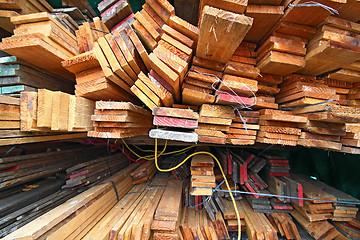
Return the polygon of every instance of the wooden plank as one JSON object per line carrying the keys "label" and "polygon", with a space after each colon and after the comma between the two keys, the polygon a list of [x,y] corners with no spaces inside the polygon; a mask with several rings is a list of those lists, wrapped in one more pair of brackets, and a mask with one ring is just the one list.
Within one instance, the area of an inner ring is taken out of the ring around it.
{"label": "wooden plank", "polygon": [[207,104],[203,104],[200,108],[200,116],[209,117],[218,117],[223,118],[234,119],[235,117],[234,109],[233,108],[229,106],[213,105]]}
{"label": "wooden plank", "polygon": [[196,43],[198,42],[199,34],[199,28],[198,28],[195,26],[176,16],[171,16],[169,20],[168,25],[173,28],[185,35],[191,39]]}
{"label": "wooden plank", "polygon": [[0,95],[0,103],[2,104],[17,105],[19,106],[20,104],[20,100],[17,98],[12,97],[3,95]]}
{"label": "wooden plank", "polygon": [[[253,19],[246,16],[224,11],[213,7],[205,6],[203,9],[198,43],[196,53],[198,57],[220,62],[224,64],[228,62],[238,46],[243,39],[253,23]],[[216,20],[216,25],[213,24]],[[228,44],[230,41],[232,44]]]}
{"label": "wooden plank", "polygon": [[153,120],[153,124],[157,126],[170,127],[182,128],[191,129],[196,129],[198,126],[198,122],[194,120],[185,119],[172,117],[166,117],[154,116]]}
{"label": "wooden plank", "polygon": [[152,110],[153,115],[156,116],[172,117],[190,119],[197,120],[199,117],[198,113],[197,113],[190,109],[171,108],[163,107],[157,107]]}
{"label": "wooden plank", "polygon": [[135,86],[139,89],[154,103],[158,106],[162,106],[162,104],[160,98],[146,85],[139,79],[135,82]]}
{"label": "wooden plank", "polygon": [[155,138],[171,140],[177,141],[190,142],[197,142],[198,140],[198,136],[196,133],[192,132],[185,132],[173,131],[161,129],[152,129],[151,131],[150,129],[149,135],[151,138]]}
{"label": "wooden plank", "polygon": [[155,12],[149,4],[145,3],[142,7],[149,15],[158,25],[160,27],[161,27],[166,24],[164,20]]}
{"label": "wooden plank", "polygon": [[218,62],[205,59],[194,56],[193,59],[193,65],[205,68],[213,69],[214,70],[223,72],[222,71],[224,70],[225,66],[224,64]]}
{"label": "wooden plank", "polygon": [[258,42],[263,39],[266,34],[278,21],[282,17],[284,13],[284,6],[256,5],[249,4],[246,9],[245,15],[254,19],[253,23],[249,31],[246,35],[244,39],[245,41],[254,42]]}
{"label": "wooden plank", "polygon": [[252,66],[252,65],[235,62],[231,62],[231,60],[227,65],[224,72],[225,73],[238,76],[253,78],[257,78],[258,77],[260,73],[260,69],[257,67]]}
{"label": "wooden plank", "polygon": [[131,88],[131,90],[145,105],[151,109],[152,109],[157,106],[149,97],[138,88],[134,85]]}
{"label": "wooden plank", "polygon": [[45,127],[49,128],[51,127],[52,111],[52,96],[53,92],[45,89],[39,89],[38,92],[38,102],[37,107],[38,105],[37,116],[37,127]]}
{"label": "wooden plank", "polygon": [[232,122],[231,119],[222,118],[210,117],[206,117],[202,116],[198,118],[199,123],[215,124],[220,125],[225,125],[230,126]]}
{"label": "wooden plank", "polygon": [[141,12],[137,12],[135,15],[135,19],[146,29],[155,41],[159,41],[161,36],[160,37],[160,33],[156,31],[156,30],[146,19],[142,14]]}
{"label": "wooden plank", "polygon": [[163,25],[162,28],[162,30],[170,36],[184,44],[190,48],[193,48],[194,44],[194,41],[181,33],[178,31],[174,29],[167,25]]}
{"label": "wooden plank", "polygon": [[192,55],[192,49],[181,42],[177,40],[171,36],[166,33],[163,33],[161,37],[161,39],[165,41],[174,46],[186,54],[191,57]]}
{"label": "wooden plank", "polygon": [[257,137],[256,142],[262,143],[273,144],[277,144],[291,146],[295,146],[297,145],[297,141],[287,140],[275,139],[265,138]]}
{"label": "wooden plank", "polygon": [[162,18],[165,23],[168,23],[170,16],[171,16],[169,12],[162,7],[158,1],[154,0],[146,0],[146,3]]}

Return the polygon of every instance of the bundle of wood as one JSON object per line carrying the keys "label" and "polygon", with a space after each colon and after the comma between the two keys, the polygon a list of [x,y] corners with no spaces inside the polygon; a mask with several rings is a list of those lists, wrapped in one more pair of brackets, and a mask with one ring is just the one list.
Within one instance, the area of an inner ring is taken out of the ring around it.
{"label": "bundle of wood", "polygon": [[318,77],[317,82],[319,81],[319,83],[327,85],[329,88],[335,90],[337,95],[339,98],[340,99],[336,101],[341,105],[346,106],[350,106],[355,102],[352,102],[350,98],[349,100],[348,97],[352,93],[352,90],[354,90],[353,85],[353,83],[334,79],[328,78],[328,76],[324,76],[324,78],[319,78]]}
{"label": "bundle of wood", "polygon": [[349,90],[349,94],[346,96],[348,100],[349,104],[349,106],[359,107],[360,105],[360,84],[358,83],[354,83],[352,88]]}
{"label": "bundle of wood", "polygon": [[171,140],[189,142],[198,142],[198,135],[194,131],[198,126],[198,122],[199,114],[190,109],[173,108],[161,107],[154,107],[152,113],[154,117],[153,120],[153,124],[156,126],[165,127],[165,129],[153,129],[149,132],[150,137]]}
{"label": "bundle of wood", "polygon": [[259,48],[257,52],[257,65],[260,69],[260,71],[265,73],[270,74],[285,76],[297,71],[305,66],[305,58],[306,50],[305,45],[307,44],[307,40],[302,39],[298,37],[292,35],[273,33]]}
{"label": "bundle of wood", "polygon": [[153,177],[157,170],[156,169],[154,161],[148,161],[136,170],[131,173],[131,175],[133,179],[133,184],[139,184],[145,182],[149,180]]}
{"label": "bundle of wood", "polygon": [[93,50],[94,46],[94,44],[98,39],[99,38],[104,36],[106,34],[103,32],[109,32],[108,28],[105,25],[100,19],[99,17],[95,17],[94,19],[93,17],[93,22],[89,23],[88,21],[83,22],[83,24],[77,28],[79,29],[75,31],[75,33],[76,37],[79,48],[79,53],[82,53]]}
{"label": "bundle of wood", "polygon": [[[224,219],[227,227],[227,229],[229,232],[233,232],[238,231],[238,224],[236,212],[232,202],[228,200],[224,200],[227,202],[228,207],[224,213],[223,214]],[[239,201],[237,199],[236,203],[237,209],[239,213],[240,220],[241,226],[241,230],[242,232],[246,231],[246,224],[244,220],[245,216],[245,213],[243,208]]]}
{"label": "bundle of wood", "polygon": [[257,100],[255,104],[252,108],[256,109],[259,108],[264,108],[277,109],[279,104],[275,103],[275,99],[274,95],[275,95],[280,92],[280,88],[278,88],[278,83],[279,85],[282,81],[282,77],[281,76],[265,74],[261,74],[255,79],[258,81],[258,85]]}
{"label": "bundle of wood", "polygon": [[307,117],[300,116],[288,111],[284,111],[268,109],[263,109],[259,111],[260,115],[260,129],[256,138],[256,142],[272,144],[279,144],[291,146],[296,146],[298,140],[301,133],[301,129],[297,128],[297,123],[307,123]]}
{"label": "bundle of wood", "polygon": [[273,213],[267,215],[267,216],[275,229],[276,228],[281,235],[281,236],[285,236],[287,240],[293,239],[300,240],[301,238],[297,228],[295,224],[288,213]]}
{"label": "bundle of wood", "polygon": [[97,101],[96,103],[94,115],[91,116],[91,120],[93,121],[94,131],[88,131],[88,137],[109,138],[123,138],[141,135],[147,135],[151,127],[152,116],[150,112],[142,107],[140,107],[128,102]]}
{"label": "bundle of wood", "polygon": [[79,0],[81,1],[73,0],[62,0],[62,7],[68,8],[71,7],[75,7],[79,9],[88,19],[91,19],[97,16],[97,14],[93,8],[90,4],[88,0]]}
{"label": "bundle of wood", "polygon": [[302,177],[303,180],[309,183],[325,192],[334,196],[337,200],[336,201],[338,202],[332,202],[334,209],[333,216],[331,220],[333,221],[340,222],[340,221],[349,222],[356,218],[358,212],[358,208],[356,207],[356,203],[359,203],[359,200],[347,194],[328,185],[320,181],[305,177]]}
{"label": "bundle of wood", "polygon": [[[38,103],[36,98],[32,97],[37,95],[37,92],[26,93],[24,92],[21,99],[5,96],[1,96],[0,101],[0,130],[1,134],[0,145],[11,145],[15,144],[39,142],[77,138],[81,138],[87,135],[83,133],[75,133],[73,134],[57,132],[51,133],[45,129],[45,131],[23,132],[29,130],[29,126],[37,127],[36,122],[38,109],[37,107]],[[45,110],[51,113],[52,109]],[[28,95],[31,100],[27,101]],[[50,123],[51,121],[51,114],[50,116]],[[81,124],[83,121],[79,121]],[[83,128],[82,131],[86,131]]]}
{"label": "bundle of wood", "polygon": [[101,19],[109,29],[111,29],[121,22],[133,18],[133,13],[130,5],[128,1],[126,0],[121,1],[109,0],[103,0],[103,1],[99,3],[97,7],[101,14]]}
{"label": "bundle of wood", "polygon": [[52,90],[58,90],[69,93],[72,93],[74,89],[73,82],[56,75],[43,69],[37,67],[14,56],[9,56],[5,57],[0,57],[0,67],[1,71],[0,76],[0,94],[5,95],[15,96],[19,96],[19,93],[23,91],[35,91],[40,88],[46,88]]}
{"label": "bundle of wood", "polygon": [[[81,148],[64,150],[45,153],[31,154],[20,156],[6,157],[2,158],[2,162],[0,165],[0,169],[1,173],[0,176],[2,179],[0,186],[1,190],[5,189],[29,182],[30,181],[55,174],[77,164],[96,157],[101,154],[97,152],[104,149],[98,147],[89,147],[85,148]],[[86,154],[82,152],[86,150]]]}
{"label": "bundle of wood", "polygon": [[26,0],[24,1],[12,0],[10,1],[5,1],[1,3],[0,8],[0,19],[2,28],[9,32],[12,32],[15,26],[11,23],[10,18],[16,16],[23,15],[21,14],[26,14],[42,12],[50,12],[54,9],[44,0]]}
{"label": "bundle of wood", "polygon": [[78,30],[79,26],[93,18],[93,16],[89,17],[87,15],[86,9],[83,13],[81,9],[75,6],[70,6],[66,7],[65,5],[65,7],[53,9],[52,13],[57,19],[61,18],[62,20],[61,21],[65,23],[65,27],[69,29],[71,31]]}
{"label": "bundle of wood", "polygon": [[[313,200],[304,200],[304,205],[305,206],[301,207],[296,204],[293,204],[294,208],[304,217],[310,222],[314,222],[325,221],[333,218],[334,207],[331,202],[323,202],[326,201],[337,201],[337,198],[335,196],[324,191],[320,188],[309,181],[305,180],[305,179],[295,175],[291,175],[291,178],[302,185],[304,197]],[[316,201],[321,200],[323,201]]]}
{"label": "bundle of wood", "polygon": [[[342,152],[356,154],[360,154],[360,149],[359,147],[355,147],[353,146],[357,144],[352,144],[357,142],[356,141],[357,140],[359,140],[360,128],[360,124],[359,124],[353,123],[355,124],[345,124],[345,128],[346,134],[343,136],[341,136],[342,147],[340,151]],[[346,139],[355,140],[355,141],[349,141],[351,142],[349,143],[353,143],[349,146],[348,145],[347,146],[348,142]],[[344,143],[342,140],[343,138],[345,141]]]}
{"label": "bundle of wood", "polygon": [[3,238],[6,239],[15,239],[41,237],[56,238],[61,238],[68,237],[72,239],[83,237],[101,218],[105,216],[108,211],[115,206],[118,201],[132,188],[132,180],[130,173],[136,169],[139,165],[137,164],[132,164],[109,178],[102,184],[95,186],[71,199],[17,230]]}
{"label": "bundle of wood", "polygon": [[317,240],[322,239],[333,239],[340,235],[340,234],[332,224],[327,221],[319,221],[311,222],[298,211],[294,209],[291,213],[291,214],[295,219],[312,237]]}
{"label": "bundle of wood", "polygon": [[152,109],[163,106],[169,107],[173,105],[174,101],[172,93],[166,88],[171,88],[171,86],[156,73],[152,69],[147,77],[143,72],[139,72],[138,78],[135,82],[135,84],[131,87],[131,91],[148,107]]}
{"label": "bundle of wood", "polygon": [[[190,194],[196,196],[212,196],[212,188],[216,187],[215,177],[213,167],[214,169],[214,161],[211,156],[204,154],[198,154],[192,157],[190,170],[191,170],[191,187]],[[201,151],[201,148],[198,148],[197,151]]]}
{"label": "bundle of wood", "polygon": [[[153,221],[151,225],[151,229],[153,232],[154,239],[178,239],[180,232],[177,230],[181,220],[182,206],[182,188],[183,182],[178,180],[169,180],[166,188],[159,202],[153,217]],[[168,203],[171,202],[171,204]]]}
{"label": "bundle of wood", "polygon": [[359,217],[356,218],[358,219],[353,219],[352,221],[344,222],[332,222],[333,226],[340,232],[339,238],[342,239],[355,239],[360,237],[359,233],[360,225]]}
{"label": "bundle of wood", "polygon": [[92,123],[90,117],[95,106],[94,101],[72,95],[58,91],[54,92],[46,89],[39,89],[38,92],[22,92],[20,99],[20,109],[21,131],[44,132],[58,131],[63,132],[82,132],[90,130],[92,127]]}
{"label": "bundle of wood", "polygon": [[229,129],[227,132],[227,143],[235,145],[251,145],[255,144],[255,140],[256,138],[257,132],[260,128],[259,123],[259,111],[243,111],[235,110],[235,118],[233,119]]}
{"label": "bundle of wood", "polygon": [[[307,47],[306,62],[306,66],[298,72],[305,75],[312,76],[317,76],[324,73],[338,69],[359,59],[360,51],[359,45],[355,42],[359,35],[359,24],[346,20],[330,16],[329,16],[319,25],[318,30],[314,37],[309,42]],[[338,61],[331,61],[329,56],[333,56],[336,55]],[[343,78],[344,81],[347,78]]]}
{"label": "bundle of wood", "polygon": [[11,19],[12,23],[15,24],[16,28],[12,37],[7,38],[3,38],[0,44],[0,49],[10,54],[18,57],[39,67],[68,79],[73,79],[73,75],[64,69],[61,65],[61,61],[78,54],[79,52],[77,44],[76,37],[58,21],[49,14],[45,12],[37,13],[13,17]]}
{"label": "bundle of wood", "polygon": [[267,161],[267,165],[266,167],[269,171],[271,176],[282,176],[289,177],[289,174],[290,168],[288,159],[284,156],[273,155],[269,154],[262,154],[262,158],[263,156]]}
{"label": "bundle of wood", "polygon": [[67,169],[66,168],[67,177],[66,184],[62,187],[65,188],[78,189],[82,191],[88,187],[88,186],[95,185],[103,181],[104,178],[107,178],[128,165],[128,158],[124,154],[120,153],[114,155],[98,158],[93,160],[78,164]]}
{"label": "bundle of wood", "polygon": [[280,84],[280,92],[276,96],[276,102],[283,108],[288,108],[297,107],[320,103],[326,101],[332,100],[336,101],[340,99],[335,89],[332,89],[321,80],[316,80],[315,78],[301,75],[290,75],[285,78],[282,84]]}
{"label": "bundle of wood", "polygon": [[[327,103],[324,103],[292,110],[293,112],[303,114],[307,117],[309,121],[303,124],[299,124],[303,131],[299,144],[305,146],[337,150],[341,150],[341,143],[343,142],[349,146],[355,146],[353,140],[345,138],[340,141],[340,136],[344,136],[346,134],[345,129],[345,123],[355,123],[360,121],[358,108],[344,106],[340,106]],[[349,134],[348,137],[352,137]],[[306,131],[311,133],[304,132]]]}
{"label": "bundle of wood", "polygon": [[27,185],[23,186],[19,193],[16,193],[1,199],[0,209],[1,207],[0,224],[0,237],[4,237],[19,228],[30,222],[50,210],[56,207],[66,201],[70,198],[75,196],[77,193],[70,190],[60,190],[60,186],[64,184],[64,179],[46,178],[45,179],[34,181]]}
{"label": "bundle of wood", "polygon": [[199,127],[196,131],[199,136],[199,142],[213,143],[218,144],[225,144],[228,136],[224,132],[228,129],[232,122],[235,117],[234,111],[232,107],[228,106],[217,105],[203,104],[200,109],[199,116],[199,123],[200,123]]}
{"label": "bundle of wood", "polygon": [[[205,211],[196,211],[193,209],[188,207],[184,207],[180,224],[179,228],[183,239],[191,239],[189,240],[201,239],[205,237],[208,239],[218,239],[218,237],[224,237],[224,235],[220,235],[220,233],[217,228],[216,224],[212,223]],[[220,239],[226,239],[225,237]]]}
{"label": "bundle of wood", "polygon": [[70,14],[70,15],[66,13],[66,12],[65,8],[63,11],[57,11],[50,14],[56,19],[67,29],[73,34],[75,35],[77,30],[79,29],[79,26],[75,20],[71,17],[74,15]]}
{"label": "bundle of wood", "polygon": [[266,215],[262,213],[257,213],[253,210],[245,199],[243,199],[239,201],[240,205],[243,209],[244,216],[246,227],[246,232],[250,239],[278,239],[277,234],[277,230],[266,217]]}

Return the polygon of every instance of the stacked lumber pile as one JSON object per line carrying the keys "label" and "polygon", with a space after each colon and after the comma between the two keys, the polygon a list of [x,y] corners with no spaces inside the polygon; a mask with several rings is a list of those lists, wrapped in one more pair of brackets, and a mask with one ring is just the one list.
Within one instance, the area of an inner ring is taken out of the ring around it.
{"label": "stacked lumber pile", "polygon": [[[155,211],[151,225],[151,229],[153,232],[153,239],[178,239],[180,233],[178,229],[181,220],[182,206],[182,188],[183,182],[178,180],[169,180],[167,186]],[[171,204],[168,203],[171,202]]]}
{"label": "stacked lumber pile", "polygon": [[101,14],[101,20],[103,21],[107,28],[112,30],[117,28],[115,27],[120,23],[127,20],[130,25],[132,21],[128,21],[133,17],[133,13],[130,5],[128,1],[124,0],[120,1],[108,0],[103,0],[103,1],[99,3],[97,7]]}
{"label": "stacked lumber pile", "polygon": [[336,150],[341,150],[343,142],[345,146],[357,147],[357,141],[355,135],[353,137],[351,134],[344,138],[346,134],[345,123],[357,123],[360,121],[358,108],[356,108],[345,106],[340,106],[327,103],[323,103],[317,105],[305,107],[293,110],[293,112],[302,114],[308,118],[308,122],[304,124],[299,125],[303,130],[299,145]]}
{"label": "stacked lumber pile", "polygon": [[44,0],[30,0],[20,1],[12,0],[10,1],[5,1],[1,2],[0,9],[0,20],[2,28],[9,32],[12,32],[15,26],[11,23],[10,18],[16,16],[33,13],[44,12],[52,12],[53,8]]}
{"label": "stacked lumber pile", "polygon": [[188,142],[198,142],[198,135],[194,131],[198,126],[198,122],[199,114],[190,109],[175,108],[161,107],[154,107],[152,111],[153,116],[153,125],[162,127],[166,128],[156,129],[152,129],[149,134],[150,137],[155,138]]}
{"label": "stacked lumber pile", "polygon": [[123,197],[132,187],[132,180],[130,173],[136,169],[139,165],[137,164],[132,164],[107,179],[105,183],[95,186],[80,194],[48,212],[31,222],[8,235],[4,239],[34,238],[34,236],[52,238],[61,238],[68,237],[72,239],[83,237],[100,219],[104,217],[109,210],[115,206],[119,199]]}
{"label": "stacked lumber pile", "polygon": [[93,17],[93,22],[89,23],[88,21],[83,22],[83,24],[79,26],[77,31],[76,29],[75,33],[76,37],[79,48],[79,53],[82,53],[93,50],[94,46],[94,44],[97,40],[99,38],[105,36],[104,32],[109,32],[108,28],[105,25],[100,19],[99,17],[95,17],[94,19]]}
{"label": "stacked lumber pile", "polygon": [[67,177],[66,183],[62,188],[81,189],[79,190],[85,189],[89,186],[95,185],[103,181],[103,179],[107,178],[117,172],[121,169],[128,165],[128,158],[122,153],[104,157],[81,163],[66,169]]}
{"label": "stacked lumber pile", "polygon": [[307,123],[307,117],[299,116],[294,113],[287,111],[276,110],[270,109],[263,109],[259,111],[260,115],[260,129],[257,135],[256,142],[272,144],[279,144],[291,146],[296,146],[300,136],[301,130],[297,127],[297,123]]}
{"label": "stacked lumber pile", "polygon": [[295,224],[289,214],[285,213],[271,213],[273,214],[268,214],[267,216],[275,229],[277,229],[281,236],[286,237],[287,240],[293,239],[300,240],[301,238],[297,228]]}
{"label": "stacked lumber pile", "polygon": [[[227,230],[230,232],[237,232],[238,230],[238,223],[234,206],[233,207],[233,203],[228,200],[224,200],[226,201],[228,206],[226,210],[223,214],[224,219],[227,227]],[[243,210],[242,206],[238,200],[236,202],[237,209],[239,213],[240,220],[241,226],[241,231],[244,232],[246,231],[245,215],[244,208]]]}
{"label": "stacked lumber pile", "polygon": [[225,144],[228,138],[236,138],[225,134],[229,131],[229,127],[232,123],[232,121],[235,117],[234,111],[232,107],[228,106],[217,105],[203,104],[200,109],[199,114],[199,126],[196,132],[199,136],[199,142],[211,143],[220,144]]}
{"label": "stacked lumber pile", "polygon": [[12,17],[11,20],[16,27],[13,37],[3,38],[0,44],[0,49],[25,61],[30,62],[35,65],[48,71],[68,79],[73,79],[73,75],[66,70],[61,65],[61,61],[78,54],[79,52],[76,37],[58,21],[45,11],[41,13],[37,13]]}
{"label": "stacked lumber pile", "polygon": [[359,107],[360,105],[360,84],[358,83],[354,83],[352,88],[350,88],[349,93],[346,97],[347,97],[349,104],[349,106]]}
{"label": "stacked lumber pile", "polygon": [[1,210],[0,219],[1,222],[0,227],[0,237],[2,238],[8,235],[12,232],[37,218],[71,198],[75,196],[77,193],[70,190],[60,190],[60,186],[64,184],[64,179],[48,177],[37,181],[33,181],[32,184],[19,186],[20,188],[18,192],[11,193],[11,195],[7,197],[1,197],[1,202],[0,206]]}
{"label": "stacked lumber pile", "polygon": [[280,176],[289,177],[289,173],[290,169],[289,162],[287,158],[283,156],[274,155],[268,154],[262,154],[262,158],[263,156],[267,161],[266,167],[268,170],[271,176]]}
{"label": "stacked lumber pile", "polygon": [[133,136],[143,135],[147,135],[151,127],[151,120],[152,122],[151,112],[150,112],[142,107],[137,106],[129,102],[97,101],[95,106],[94,115],[91,115],[91,120],[93,121],[94,131],[88,131],[88,137],[107,138],[125,138]]}
{"label": "stacked lumber pile", "polygon": [[94,101],[72,95],[58,91],[54,92],[46,89],[39,89],[38,92],[22,92],[20,99],[20,109],[21,131],[38,132],[50,132],[54,131],[61,132],[85,132],[92,128],[92,125],[90,117],[95,105]]}
{"label": "stacked lumber pile", "polygon": [[[298,72],[305,75],[311,76],[315,76],[335,70],[347,65],[359,59],[360,53],[360,48],[354,41],[359,35],[359,24],[346,20],[330,16],[317,24],[321,23],[318,27],[317,32],[309,42],[307,48],[307,53],[305,58],[306,62],[305,67]],[[348,79],[345,75],[341,80],[346,81],[352,80],[350,75]],[[336,56],[337,61],[331,61],[331,56]]]}
{"label": "stacked lumber pile", "polygon": [[[79,7],[73,6],[74,7],[68,6],[70,7],[65,7],[53,9],[52,11],[52,15],[56,17],[57,19],[61,19],[62,22],[65,22],[65,27],[69,29],[71,31],[77,30],[79,26],[85,22],[91,21],[89,20],[93,18],[93,16],[88,17],[87,14],[86,10],[78,8]],[[74,27],[76,28],[74,30],[73,26]]]}
{"label": "stacked lumber pile", "polygon": [[259,111],[243,111],[235,110],[235,118],[233,119],[229,129],[227,132],[227,138],[226,142],[235,145],[251,145],[255,144],[256,137],[257,133],[260,128],[259,123]]}
{"label": "stacked lumber pile", "polygon": [[61,8],[59,12],[59,10],[50,14],[56,19],[67,29],[73,34],[76,35],[76,32],[79,28],[79,26],[75,20],[71,17],[73,16],[68,14],[67,15],[66,10],[61,10]]}
{"label": "stacked lumber pile", "polygon": [[[27,183],[34,180],[53,175],[77,164],[96,157],[100,155],[99,150],[104,148],[96,147],[88,147],[83,149],[81,148],[71,149],[52,152],[45,153],[31,154],[20,156],[6,157],[2,158],[2,162],[0,165],[1,176],[2,180],[0,186],[1,190],[7,189],[16,186]],[[83,152],[86,151],[86,154]]]}
{"label": "stacked lumber pile", "polygon": [[317,201],[315,200],[319,199],[320,200],[337,201],[337,198],[333,195],[326,192],[321,189],[313,184],[305,180],[294,175],[292,175],[291,178],[302,185],[304,197],[312,199],[314,200],[304,200],[304,205],[305,206],[301,207],[296,204],[292,204],[298,213],[299,212],[302,216],[306,218],[306,220],[311,222],[320,221],[325,221],[328,219],[332,219],[334,210],[333,204],[331,202]]}
{"label": "stacked lumber pile", "polygon": [[190,171],[191,169],[191,187],[190,194],[196,196],[212,196],[212,188],[215,188],[216,186],[215,176],[213,168],[214,168],[214,162],[211,156],[203,154],[199,154],[192,157]]}
{"label": "stacked lumber pile", "polygon": [[143,72],[139,72],[138,78],[135,83],[131,88],[132,92],[147,106],[151,109],[155,107],[159,107],[163,106],[168,107],[172,106],[174,102],[173,95],[168,89],[172,87],[155,72],[151,70],[147,77]]}
{"label": "stacked lumber pile", "polygon": [[244,214],[245,223],[246,227],[246,232],[250,239],[278,239],[277,234],[277,230],[266,217],[266,215],[262,213],[257,213],[253,210],[245,199],[239,200],[239,204],[244,209],[240,212],[243,212]]}
{"label": "stacked lumber pile", "polygon": [[[33,92],[28,93],[22,92],[22,99],[5,96],[1,96],[0,101],[0,123],[1,125],[0,130],[1,134],[0,145],[11,145],[15,144],[39,142],[85,137],[87,135],[83,133],[66,133],[57,131],[55,132],[49,132],[51,128],[45,128],[40,131],[37,128],[38,101],[36,97],[37,93]],[[50,108],[45,111],[50,114],[48,119],[51,125],[52,109]],[[73,128],[69,131],[86,131],[86,129],[80,128]],[[79,124],[86,122],[86,118],[83,119],[80,115]],[[67,127],[64,131],[68,131]],[[27,132],[32,130],[33,128],[33,132]],[[66,125],[68,120],[66,119]],[[70,125],[74,127],[74,124]]]}
{"label": "stacked lumber pile", "polygon": [[[345,124],[345,129],[346,133],[343,137],[342,135],[341,138],[348,139],[358,140],[359,138],[358,139],[360,132],[360,125],[355,123],[351,124],[351,123],[349,124]],[[348,146],[344,143],[342,143],[341,153],[342,152],[354,154],[360,154],[360,147]]]}
{"label": "stacked lumber pile", "polygon": [[62,7],[67,8],[75,7],[79,9],[87,19],[91,19],[97,16],[96,12],[95,11],[87,0],[81,0],[77,1],[73,0],[63,0],[62,3]]}
{"label": "stacked lumber pile", "polygon": [[147,162],[137,169],[131,173],[131,175],[133,179],[133,184],[139,184],[145,182],[149,180],[153,177],[156,172],[156,168],[154,162],[155,161],[147,161]]}
{"label": "stacked lumber pile", "polygon": [[284,81],[279,85],[280,91],[276,96],[276,101],[280,106],[282,108],[288,108],[304,106],[312,104],[315,104],[330,100],[338,101],[339,99],[336,89],[332,89],[326,84],[325,80],[318,80],[313,77],[292,74],[284,78]]}
{"label": "stacked lumber pile", "polygon": [[359,217],[357,217],[357,218],[347,222],[334,222],[332,223],[336,229],[340,232],[339,238],[342,239],[354,239],[359,238],[359,232],[360,224]]}
{"label": "stacked lumber pile", "polygon": [[0,67],[1,71],[0,76],[0,94],[12,96],[17,97],[23,91],[36,91],[40,88],[46,88],[50,90],[57,90],[69,93],[72,93],[74,89],[73,82],[45,70],[37,67],[27,62],[23,61],[15,56],[9,56],[5,57],[0,57]]}

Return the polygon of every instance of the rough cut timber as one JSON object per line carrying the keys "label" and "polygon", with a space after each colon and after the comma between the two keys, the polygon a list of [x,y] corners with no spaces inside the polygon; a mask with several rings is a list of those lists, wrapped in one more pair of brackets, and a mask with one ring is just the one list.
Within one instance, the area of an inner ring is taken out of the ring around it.
{"label": "rough cut timber", "polygon": [[202,18],[198,43],[196,52],[196,56],[202,58],[219,62],[224,64],[228,62],[238,46],[241,42],[249,30],[253,22],[252,18],[211,7],[205,6],[203,9]]}
{"label": "rough cut timber", "polygon": [[108,29],[112,29],[113,27],[131,14],[133,13],[129,3],[125,0],[121,0],[116,2],[106,10],[101,13],[101,19],[104,23]]}
{"label": "rough cut timber", "polygon": [[175,29],[191,39],[196,43],[198,42],[199,34],[199,28],[195,26],[176,16],[171,16],[168,23],[169,26]]}

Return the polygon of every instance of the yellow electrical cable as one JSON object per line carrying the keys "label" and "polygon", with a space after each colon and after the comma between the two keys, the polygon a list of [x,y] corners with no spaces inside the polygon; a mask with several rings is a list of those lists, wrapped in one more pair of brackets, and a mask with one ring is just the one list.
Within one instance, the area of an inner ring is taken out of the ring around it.
{"label": "yellow electrical cable", "polygon": [[238,238],[236,239],[240,240],[241,236],[241,224],[240,217],[239,213],[237,209],[236,202],[231,191],[231,189],[224,172],[218,159],[211,153],[203,151],[197,152],[191,154],[187,157],[180,163],[176,166],[169,169],[160,169],[158,165],[157,156],[157,138],[155,138],[155,165],[157,169],[158,170],[162,172],[168,172],[172,171],[176,169],[186,162],[187,160],[196,155],[201,154],[206,154],[211,156],[217,163],[220,169],[222,175],[225,181],[225,183],[227,187],[233,204],[236,214],[238,225]]}
{"label": "yellow electrical cable", "polygon": [[[154,155],[141,156],[131,149],[126,142],[122,139],[121,139],[124,144],[128,150],[134,154],[134,155],[138,157],[138,159],[144,159],[149,161],[154,160]],[[165,143],[165,147],[163,151],[165,151],[167,143],[167,140]],[[136,161],[138,161],[137,159]]]}
{"label": "yellow electrical cable", "polygon": [[[146,158],[144,157],[150,158],[145,160],[152,161],[155,159],[155,155],[149,155],[147,156],[141,157],[136,160],[137,161],[139,161],[141,159]],[[163,150],[159,153],[158,157],[162,155],[164,155],[164,153],[167,147],[167,141],[166,139],[165,144]]]}
{"label": "yellow electrical cable", "polygon": [[148,150],[142,149],[139,147],[133,144],[132,145],[132,146],[143,152],[152,152],[153,154],[154,150]]}

